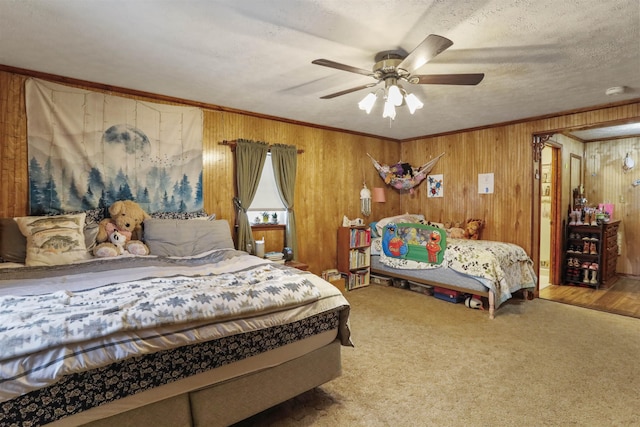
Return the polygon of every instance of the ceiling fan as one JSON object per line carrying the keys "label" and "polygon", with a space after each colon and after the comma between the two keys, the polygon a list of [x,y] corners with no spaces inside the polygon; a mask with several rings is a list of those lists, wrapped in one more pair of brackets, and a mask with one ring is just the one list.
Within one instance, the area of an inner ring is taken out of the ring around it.
{"label": "ceiling fan", "polygon": [[[364,89],[373,87],[384,81],[385,85],[385,99],[391,98],[393,105],[399,106],[405,100],[413,115],[416,108],[422,108],[422,103],[412,94],[407,95],[405,90],[397,83],[404,82],[412,84],[468,85],[476,85],[484,79],[484,73],[464,74],[412,74],[419,68],[452,45],[452,41],[442,36],[431,34],[424,39],[413,51],[407,54],[403,49],[379,52],[375,57],[375,63],[371,71],[325,59],[317,59],[311,62],[315,64],[372,77],[377,81],[319,97],[323,99],[329,99]],[[370,94],[370,103],[365,103],[364,98],[359,107],[369,113],[376,99],[375,94]],[[385,103],[385,113],[383,117],[395,118],[395,110],[387,112],[387,106]],[[411,105],[415,99],[418,104]]]}

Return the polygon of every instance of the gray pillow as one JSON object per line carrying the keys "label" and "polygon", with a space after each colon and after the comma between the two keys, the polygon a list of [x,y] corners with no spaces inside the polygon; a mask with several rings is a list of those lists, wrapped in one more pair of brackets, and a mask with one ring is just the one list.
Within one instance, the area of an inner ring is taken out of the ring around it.
{"label": "gray pillow", "polygon": [[202,221],[165,219],[146,219],[144,223],[144,239],[149,248],[151,255],[184,257],[191,256],[215,249],[234,248],[234,244],[231,236],[229,224],[226,220]]}
{"label": "gray pillow", "polygon": [[26,255],[26,237],[21,233],[17,223],[13,218],[0,218],[0,258],[6,262],[25,263]]}

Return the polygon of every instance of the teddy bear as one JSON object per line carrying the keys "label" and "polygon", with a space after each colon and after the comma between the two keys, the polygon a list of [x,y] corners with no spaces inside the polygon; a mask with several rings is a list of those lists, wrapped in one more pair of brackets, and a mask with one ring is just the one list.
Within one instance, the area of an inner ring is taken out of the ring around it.
{"label": "teddy bear", "polygon": [[94,250],[94,255],[102,257],[115,256],[120,254],[117,245],[110,241],[110,236],[116,231],[125,237],[124,249],[129,253],[136,255],[147,255],[149,251],[148,247],[141,241],[142,235],[142,224],[145,219],[151,218],[137,203],[129,200],[115,201],[109,208],[110,218],[103,219],[99,224],[99,228],[96,240],[98,244]]}
{"label": "teddy bear", "polygon": [[459,227],[452,227],[447,230],[448,236],[450,238],[462,239],[465,238],[465,231],[463,228]]}
{"label": "teddy bear", "polygon": [[464,229],[464,238],[474,240],[479,240],[481,230],[483,226],[483,221],[476,219],[469,219]]}
{"label": "teddy bear", "polygon": [[109,236],[110,242],[115,246],[115,250],[111,246],[104,245],[94,250],[94,255],[98,257],[108,257],[120,255],[124,254],[129,252],[124,248],[126,243],[127,239],[125,235],[117,230],[114,230]]}
{"label": "teddy bear", "polygon": [[465,238],[464,233],[464,229],[461,222],[455,221],[449,221],[445,222],[445,226],[447,237],[452,238],[461,239]]}

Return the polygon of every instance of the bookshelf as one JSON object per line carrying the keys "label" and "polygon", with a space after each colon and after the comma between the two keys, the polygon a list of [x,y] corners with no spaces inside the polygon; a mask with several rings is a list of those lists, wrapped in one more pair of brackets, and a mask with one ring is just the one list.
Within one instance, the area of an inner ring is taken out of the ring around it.
{"label": "bookshelf", "polygon": [[369,285],[370,281],[370,254],[371,236],[369,227],[364,226],[352,227],[340,227],[338,230],[338,246],[337,250],[338,256],[338,270],[345,278],[345,285],[347,290],[351,290]]}

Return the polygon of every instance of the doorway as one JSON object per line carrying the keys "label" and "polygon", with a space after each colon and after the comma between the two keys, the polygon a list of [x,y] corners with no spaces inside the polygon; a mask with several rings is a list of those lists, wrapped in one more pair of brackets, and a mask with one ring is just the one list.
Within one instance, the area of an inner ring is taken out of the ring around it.
{"label": "doorway", "polygon": [[550,140],[545,143],[541,152],[540,163],[540,172],[539,227],[540,231],[539,256],[539,291],[553,284],[559,284],[561,280],[561,241],[562,224],[560,220],[561,186],[560,150],[562,146]]}

